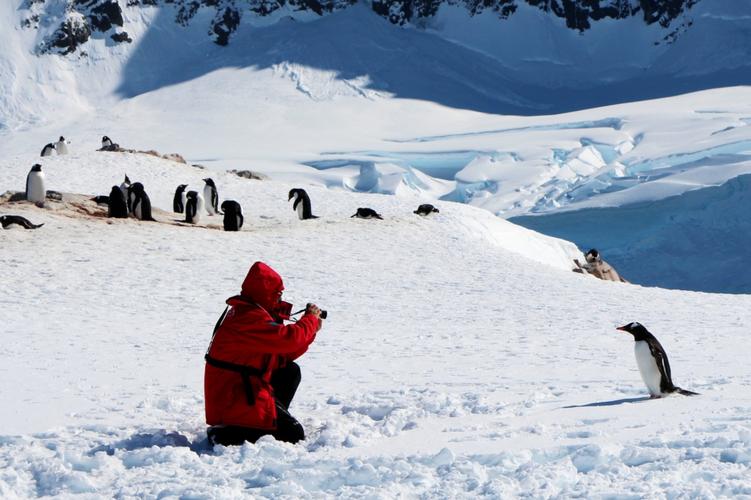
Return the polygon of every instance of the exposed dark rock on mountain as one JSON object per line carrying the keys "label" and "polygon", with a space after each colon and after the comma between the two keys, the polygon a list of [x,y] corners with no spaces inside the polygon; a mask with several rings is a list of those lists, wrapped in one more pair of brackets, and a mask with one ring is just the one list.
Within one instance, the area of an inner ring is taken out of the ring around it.
{"label": "exposed dark rock on mountain", "polygon": [[[91,32],[108,32],[116,26],[123,27],[124,21],[121,3],[130,8],[159,6],[173,8],[176,23],[187,26],[201,9],[209,9],[215,14],[207,32],[218,45],[229,45],[231,36],[238,28],[243,15],[265,17],[283,9],[294,11],[309,11],[321,16],[353,5],[357,0],[121,0],[68,0],[66,15],[60,19],[46,19],[52,23],[58,23],[59,28],[43,44],[42,51],[57,51],[67,55],[91,37]],[[521,5],[528,5],[565,20],[567,28],[582,31],[590,29],[592,22],[607,18],[620,19],[638,16],[648,25],[657,23],[665,29],[701,0],[371,0],[370,4],[373,11],[397,25],[416,24],[435,15],[442,4],[464,7],[474,16],[486,11],[495,12],[500,20],[511,20]],[[24,7],[30,12],[21,25],[26,28],[38,28],[40,18],[45,16],[45,8],[54,0],[26,0]],[[667,43],[671,43],[682,30],[674,28],[663,40]],[[120,33],[109,35],[117,41],[131,41]],[[687,29],[691,24],[683,22],[682,29]]]}

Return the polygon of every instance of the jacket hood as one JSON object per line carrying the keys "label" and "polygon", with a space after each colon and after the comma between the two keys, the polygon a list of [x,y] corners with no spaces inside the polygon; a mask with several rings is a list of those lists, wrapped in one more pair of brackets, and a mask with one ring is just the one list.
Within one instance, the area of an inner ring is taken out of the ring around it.
{"label": "jacket hood", "polygon": [[278,293],[284,290],[283,282],[281,276],[275,271],[263,262],[255,262],[250,269],[242,285],[241,295],[251,300],[267,310],[274,310],[278,304],[279,300]]}

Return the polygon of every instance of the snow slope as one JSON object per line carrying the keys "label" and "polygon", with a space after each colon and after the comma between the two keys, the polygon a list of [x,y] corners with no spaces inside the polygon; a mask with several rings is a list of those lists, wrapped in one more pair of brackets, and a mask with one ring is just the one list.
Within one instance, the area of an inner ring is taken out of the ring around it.
{"label": "snow slope", "polygon": [[[15,229],[0,232],[3,290],[0,395],[0,496],[8,499],[41,496],[126,497],[374,497],[647,496],[742,496],[751,494],[748,481],[751,453],[751,380],[747,367],[751,297],[744,295],[715,295],[601,282],[568,271],[573,245],[532,233],[470,206],[443,202],[436,217],[420,218],[410,213],[421,199],[413,195],[385,196],[307,186],[320,219],[301,223],[285,200],[291,184],[215,174],[220,195],[243,203],[247,226],[240,234],[157,223],[74,217],[22,203],[1,208],[46,225],[34,232]],[[299,305],[312,300],[329,310],[329,319],[309,352],[302,358],[303,382],[291,409],[306,427],[308,439],[297,447],[265,439],[258,444],[210,451],[205,447],[202,399],[203,354],[225,298],[236,293],[250,263],[266,260],[286,277],[287,299]],[[125,173],[144,183],[155,207],[169,209],[173,187],[184,181],[196,186],[206,171],[149,156],[108,153],[82,153],[44,160],[51,190],[102,194]],[[703,395],[649,401],[638,374],[630,340],[613,327],[637,319],[657,335],[669,354],[676,383]],[[0,191],[20,188],[32,157],[0,160]],[[357,206],[372,206],[385,216],[384,222],[349,219]]]}

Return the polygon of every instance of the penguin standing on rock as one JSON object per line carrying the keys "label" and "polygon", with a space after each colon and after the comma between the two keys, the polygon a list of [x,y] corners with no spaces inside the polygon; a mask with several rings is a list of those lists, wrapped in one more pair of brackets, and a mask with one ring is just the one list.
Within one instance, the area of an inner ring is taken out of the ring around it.
{"label": "penguin standing on rock", "polygon": [[127,218],[129,213],[125,197],[120,187],[116,185],[112,187],[109,197],[108,208],[108,217],[113,218]]}
{"label": "penguin standing on rock", "polygon": [[36,204],[44,204],[46,196],[45,176],[43,172],[40,164],[34,164],[27,176],[26,185],[26,199]]}
{"label": "penguin standing on rock", "polygon": [[697,393],[683,389],[674,385],[672,380],[670,366],[666,352],[658,341],[644,326],[637,322],[633,322],[615,329],[631,334],[635,341],[635,353],[637,364],[642,378],[649,391],[651,398],[660,398],[675,392],[688,396],[699,395]]}
{"label": "penguin standing on rock", "polygon": [[245,221],[242,213],[242,209],[239,203],[233,200],[227,200],[222,203],[221,207],[224,213],[223,224],[225,231],[239,231]]}
{"label": "penguin standing on rock", "polygon": [[311,201],[307,193],[304,189],[297,188],[289,191],[288,197],[288,201],[292,200],[292,207],[297,213],[300,220],[316,219],[318,217],[312,214]]}
{"label": "penguin standing on rock", "polygon": [[185,222],[195,224],[199,223],[201,218],[201,213],[204,208],[204,201],[202,196],[196,191],[189,191],[187,194],[187,199],[185,207]]}
{"label": "penguin standing on rock", "polygon": [[218,202],[219,198],[217,189],[213,179],[209,178],[203,179],[205,183],[204,190],[204,197],[205,201],[206,209],[209,215],[214,215],[219,213],[219,206]]}
{"label": "penguin standing on rock", "polygon": [[146,193],[143,186],[139,181],[131,185],[129,189],[129,193],[130,207],[133,214],[138,220],[153,221],[152,213],[150,199]]}
{"label": "penguin standing on rock", "polygon": [[364,208],[360,207],[362,208],[358,208],[355,214],[351,216],[351,219],[355,217],[365,219],[376,219],[383,220],[382,216],[374,210],[370,208]]}
{"label": "penguin standing on rock", "polygon": [[439,213],[439,210],[431,204],[421,204],[413,213],[423,216],[426,216],[432,213]]}
{"label": "penguin standing on rock", "polygon": [[59,141],[55,144],[55,148],[58,155],[61,155],[68,154],[68,150],[67,145],[68,143],[63,136],[60,136]]}
{"label": "penguin standing on rock", "polygon": [[48,144],[44,146],[41,152],[41,156],[43,157],[52,156],[56,149],[55,145],[52,143],[48,143]]}
{"label": "penguin standing on rock", "polygon": [[180,184],[177,188],[174,195],[173,200],[173,211],[176,213],[183,213],[185,208],[186,199],[186,195],[185,190],[187,186],[186,184]]}

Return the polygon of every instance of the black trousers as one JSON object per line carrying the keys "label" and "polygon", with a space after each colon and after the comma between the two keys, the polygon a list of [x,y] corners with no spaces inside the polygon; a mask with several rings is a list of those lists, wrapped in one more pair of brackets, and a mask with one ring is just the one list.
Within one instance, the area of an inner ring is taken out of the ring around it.
{"label": "black trousers", "polygon": [[274,371],[270,382],[274,390],[276,402],[277,426],[276,430],[269,430],[235,426],[213,426],[208,429],[207,433],[212,444],[221,444],[225,446],[240,445],[246,441],[254,443],[263,435],[272,435],[276,440],[294,443],[304,440],[305,436],[303,427],[288,411],[289,407],[301,380],[301,371],[299,365],[293,362],[284,367]]}

